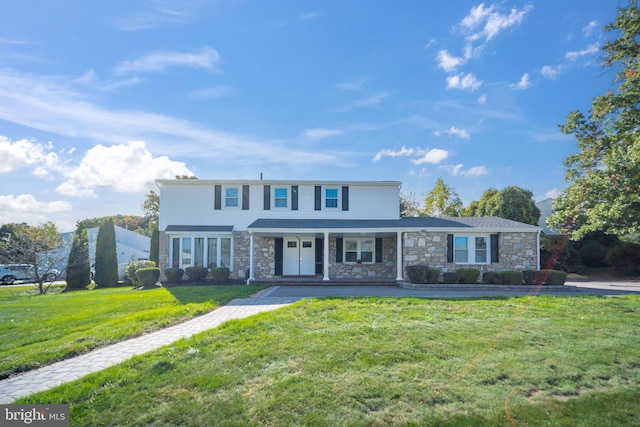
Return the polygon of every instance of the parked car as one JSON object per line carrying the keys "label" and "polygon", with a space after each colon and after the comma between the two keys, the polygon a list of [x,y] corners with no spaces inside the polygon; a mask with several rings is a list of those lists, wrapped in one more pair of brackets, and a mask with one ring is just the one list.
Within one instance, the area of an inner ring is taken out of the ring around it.
{"label": "parked car", "polygon": [[[34,265],[30,264],[0,264],[0,284],[12,285],[16,281],[35,282],[37,279],[36,269]],[[56,280],[60,273],[58,270],[50,269],[44,275],[44,281],[51,281]]]}

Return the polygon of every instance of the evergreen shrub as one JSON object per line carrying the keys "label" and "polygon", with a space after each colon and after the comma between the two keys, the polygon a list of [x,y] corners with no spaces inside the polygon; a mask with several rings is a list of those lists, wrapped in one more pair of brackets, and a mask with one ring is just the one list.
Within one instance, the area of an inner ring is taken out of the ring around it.
{"label": "evergreen shrub", "polygon": [[521,285],[524,279],[522,271],[501,271],[500,274],[500,283],[504,285]]}
{"label": "evergreen shrub", "polygon": [[455,272],[447,272],[443,273],[443,279],[445,284],[457,284],[458,282],[458,274]]}
{"label": "evergreen shrub", "polygon": [[524,270],[523,273],[523,280],[525,285],[544,285],[545,281],[549,274],[548,272],[549,270],[540,271],[536,270]]}
{"label": "evergreen shrub", "polygon": [[214,268],[210,271],[212,272],[212,277],[215,282],[224,282],[228,280],[230,275],[230,269],[227,267],[216,267],[218,268]]}
{"label": "evergreen shrub", "polygon": [[473,284],[477,283],[478,278],[480,275],[480,270],[476,268],[461,268],[456,271],[458,278],[458,283],[465,284]]}
{"label": "evergreen shrub", "polygon": [[640,244],[625,242],[614,247],[609,251],[605,259],[607,263],[613,268],[615,273],[623,275],[631,275],[640,271]]}
{"label": "evergreen shrub", "polygon": [[147,287],[155,285],[158,281],[160,273],[160,269],[156,267],[148,267],[144,268],[136,269],[135,274],[138,281],[142,286]]}
{"label": "evergreen shrub", "polygon": [[136,275],[136,271],[139,269],[144,268],[156,267],[156,263],[154,261],[146,260],[141,260],[137,261],[130,261],[126,267],[125,274],[125,281],[134,286],[138,286],[141,284]]}
{"label": "evergreen shrub", "polygon": [[165,277],[166,275],[168,281],[172,283],[174,283],[181,282],[184,274],[186,272],[182,269],[178,268],[169,268],[165,269]]}
{"label": "evergreen shrub", "polygon": [[483,272],[482,281],[485,284],[499,284],[501,283],[500,279],[500,275],[498,272],[492,271]]}
{"label": "evergreen shrub", "polygon": [[419,284],[428,283],[429,270],[428,266],[420,264],[421,265],[410,265],[406,267],[407,277],[408,275],[409,282]]}
{"label": "evergreen shrub", "polygon": [[542,270],[542,272],[546,278],[544,285],[564,285],[567,277],[567,273],[562,271],[554,270]]}
{"label": "evergreen shrub", "polygon": [[208,269],[204,267],[188,267],[184,270],[187,276],[190,280],[197,281],[204,281],[208,274]]}

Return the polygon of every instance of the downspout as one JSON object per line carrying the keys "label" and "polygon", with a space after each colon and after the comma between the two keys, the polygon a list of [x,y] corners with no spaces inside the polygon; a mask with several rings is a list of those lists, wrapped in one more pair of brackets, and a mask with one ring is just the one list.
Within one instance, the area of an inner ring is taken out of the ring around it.
{"label": "downspout", "polygon": [[541,268],[540,251],[540,238],[541,230],[539,229],[537,233],[537,250],[536,254],[537,258],[537,268],[538,272]]}
{"label": "downspout", "polygon": [[249,270],[249,276],[246,281],[246,284],[249,285],[251,281],[255,281],[254,272],[254,236],[252,230],[249,231],[250,237],[250,249]]}

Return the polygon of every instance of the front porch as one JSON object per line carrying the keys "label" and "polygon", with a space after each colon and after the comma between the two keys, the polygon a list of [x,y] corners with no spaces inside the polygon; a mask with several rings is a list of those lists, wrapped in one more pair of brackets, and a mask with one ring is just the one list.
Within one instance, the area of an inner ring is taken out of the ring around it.
{"label": "front porch", "polygon": [[317,275],[313,276],[281,277],[276,278],[251,280],[250,283],[264,283],[273,286],[398,286],[398,282],[392,279],[381,278],[361,279],[348,279],[350,278],[324,280],[322,275]]}

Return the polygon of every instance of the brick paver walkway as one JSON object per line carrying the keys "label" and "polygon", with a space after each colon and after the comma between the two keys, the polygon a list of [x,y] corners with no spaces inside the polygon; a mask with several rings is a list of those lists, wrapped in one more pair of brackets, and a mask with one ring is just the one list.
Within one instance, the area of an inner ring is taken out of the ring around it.
{"label": "brick paver walkway", "polygon": [[295,297],[284,298],[251,298],[234,300],[224,306],[180,324],[106,347],[98,349],[86,354],[59,362],[0,381],[0,404],[6,404],[11,403],[17,399],[37,392],[46,390],[117,364],[135,356],[151,351],[179,340],[209,329],[214,328],[229,320],[243,318],[259,313],[276,309],[291,304],[301,298]]}

